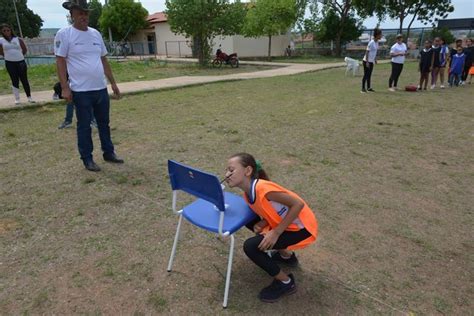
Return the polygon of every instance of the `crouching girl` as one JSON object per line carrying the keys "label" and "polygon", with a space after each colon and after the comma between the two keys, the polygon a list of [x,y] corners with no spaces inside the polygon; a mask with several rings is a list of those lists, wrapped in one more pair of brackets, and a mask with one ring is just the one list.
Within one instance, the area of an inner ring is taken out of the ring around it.
{"label": "crouching girl", "polygon": [[[265,302],[274,302],[283,296],[296,293],[296,284],[293,274],[288,274],[281,270],[278,264],[282,263],[295,267],[298,263],[296,256],[291,250],[304,248],[315,241],[317,236],[317,221],[315,215],[305,202],[296,194],[270,181],[264,170],[251,154],[240,153],[232,156],[228,161],[226,172],[226,181],[230,187],[239,187],[244,193],[244,197],[248,205],[256,214],[256,219],[245,225],[254,231],[257,235],[246,240],[244,244],[244,251],[251,260],[275,279],[271,284],[260,291],[259,298]],[[271,257],[267,255],[267,250],[278,250]]]}

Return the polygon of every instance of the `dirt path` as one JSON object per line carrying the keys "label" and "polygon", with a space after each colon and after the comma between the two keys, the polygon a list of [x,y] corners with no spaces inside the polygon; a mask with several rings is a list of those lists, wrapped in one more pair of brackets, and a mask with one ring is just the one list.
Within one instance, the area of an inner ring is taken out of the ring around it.
{"label": "dirt path", "polygon": [[[156,80],[118,83],[119,88],[123,94],[127,94],[140,92],[174,88],[187,86],[198,85],[209,83],[227,81],[252,79],[273,77],[278,76],[293,75],[307,72],[311,72],[326,69],[345,66],[345,63],[307,64],[280,63],[262,62],[252,62],[242,62],[242,64],[256,65],[279,66],[279,68],[261,71],[245,73],[238,73],[229,75],[217,76],[183,76]],[[5,110],[23,107],[36,106],[52,102],[52,90],[34,92],[33,96],[36,102],[35,104],[23,103],[15,106],[12,94],[4,95],[0,95],[0,110]],[[178,61],[183,62],[183,59],[166,59],[169,61]],[[186,62],[196,62],[187,58]],[[107,90],[111,91],[110,85]]]}

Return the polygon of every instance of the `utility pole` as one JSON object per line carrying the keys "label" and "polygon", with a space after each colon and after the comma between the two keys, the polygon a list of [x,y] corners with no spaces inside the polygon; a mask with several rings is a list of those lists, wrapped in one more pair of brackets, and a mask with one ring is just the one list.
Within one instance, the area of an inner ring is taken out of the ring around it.
{"label": "utility pole", "polygon": [[18,0],[12,0],[13,2],[15,12],[18,26],[20,34],[20,37],[23,38],[23,35],[20,22],[18,13],[16,5],[16,1]]}
{"label": "utility pole", "polygon": [[[112,32],[110,27],[108,28],[109,38],[109,43],[112,44]],[[105,4],[107,7],[108,3],[108,2],[109,1],[105,0]]]}

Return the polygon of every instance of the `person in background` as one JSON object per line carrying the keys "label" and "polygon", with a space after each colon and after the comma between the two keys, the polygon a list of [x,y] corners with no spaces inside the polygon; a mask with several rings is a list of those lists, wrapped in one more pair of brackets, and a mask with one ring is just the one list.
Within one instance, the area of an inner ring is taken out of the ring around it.
{"label": "person in background", "polygon": [[362,81],[362,86],[361,93],[375,92],[371,86],[371,77],[373,70],[374,64],[378,63],[376,58],[378,47],[378,42],[382,36],[382,32],[380,29],[376,28],[373,33],[373,38],[368,44],[363,60],[364,75]]}
{"label": "person in background", "polygon": [[[67,128],[72,127],[72,122],[74,114],[74,103],[72,102],[67,102],[66,105],[66,112],[64,121],[58,126],[58,129],[63,129]],[[61,82],[57,82],[54,86],[53,88],[54,92],[53,96],[53,100],[56,100],[63,99],[62,95],[62,91],[60,83]],[[97,123],[94,116],[93,115],[91,123],[91,127],[97,128]]]}
{"label": "person in background", "polygon": [[457,86],[461,83],[462,79],[462,75],[463,73],[466,56],[462,47],[458,47],[457,54],[454,55],[452,61],[450,69],[449,84],[451,88],[453,85]]}
{"label": "person in background", "polygon": [[463,43],[462,39],[457,39],[455,42],[454,48],[453,46],[450,50],[450,52],[449,67],[451,67],[451,65],[452,59],[455,54],[457,54],[457,50],[460,46],[462,49],[462,43]]}
{"label": "person in background", "polygon": [[429,39],[425,41],[424,49],[420,51],[420,58],[419,67],[420,75],[420,79],[417,91],[421,91],[422,89],[427,90],[427,86],[429,78],[430,71],[433,65],[434,53],[433,55],[432,43]]}
{"label": "person in background", "polygon": [[27,75],[27,65],[24,56],[27,52],[27,48],[23,40],[15,35],[11,27],[7,24],[1,24],[0,27],[2,38],[0,38],[0,55],[3,55],[5,60],[5,66],[10,77],[12,86],[12,90],[16,104],[20,104],[20,97],[19,84],[21,80],[28,102],[32,103],[36,102],[32,99],[30,86]]}
{"label": "person in background", "polygon": [[55,50],[57,70],[62,92],[62,97],[69,102],[73,101],[76,106],[78,149],[85,168],[90,171],[97,172],[102,169],[93,161],[93,146],[90,123],[94,114],[97,121],[100,141],[104,160],[113,163],[124,163],[123,159],[117,157],[111,138],[110,127],[110,101],[106,81],[106,76],[111,85],[115,97],[120,98],[120,91],[116,83],[106,56],[107,52],[104,42],[100,33],[95,29],[88,27],[90,10],[86,0],[69,0],[61,5],[70,12],[73,24],[58,31],[55,38]]}
{"label": "person in background", "polygon": [[473,59],[474,47],[472,44],[472,40],[468,38],[466,41],[466,46],[464,50],[465,58],[465,62],[463,71],[462,76],[462,80],[461,84],[465,83],[469,74],[471,66],[472,66]]}
{"label": "person in background", "polygon": [[448,45],[446,43],[443,37],[440,38],[441,43],[440,58],[440,66],[439,70],[440,84],[440,88],[443,89],[445,88],[444,83],[446,66],[449,65],[450,54]]}
{"label": "person in background", "polygon": [[433,61],[431,73],[431,89],[435,89],[441,64],[440,61],[441,44],[441,40],[440,37],[436,37],[433,42],[432,48],[433,54]]}
{"label": "person in background", "polygon": [[389,79],[389,91],[394,92],[397,88],[398,80],[401,73],[403,69],[404,64],[406,55],[408,50],[406,45],[403,41],[403,35],[399,33],[396,37],[396,43],[392,46],[390,51],[391,59],[391,64],[392,68],[391,75]]}
{"label": "person in background", "polygon": [[287,57],[291,57],[292,53],[291,47],[289,44],[285,50],[285,56]]}

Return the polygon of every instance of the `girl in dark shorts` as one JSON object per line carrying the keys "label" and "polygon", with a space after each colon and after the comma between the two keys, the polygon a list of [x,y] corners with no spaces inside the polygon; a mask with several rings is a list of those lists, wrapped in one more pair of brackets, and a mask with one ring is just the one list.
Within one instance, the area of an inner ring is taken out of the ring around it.
{"label": "girl in dark shorts", "polygon": [[[420,79],[418,87],[418,91],[421,91],[422,87],[426,90],[427,90],[427,86],[429,78],[430,70],[431,70],[433,66],[434,58],[433,50],[431,46],[431,44],[432,44],[430,40],[426,40],[425,43],[424,49],[420,51],[420,58],[419,67],[420,75]],[[423,86],[424,83],[424,88]]]}
{"label": "girl in dark shorts", "polygon": [[432,50],[433,52],[433,60],[431,76],[431,89],[435,89],[437,81],[441,65],[440,55],[441,51],[441,41],[440,37],[436,37],[433,42]]}

